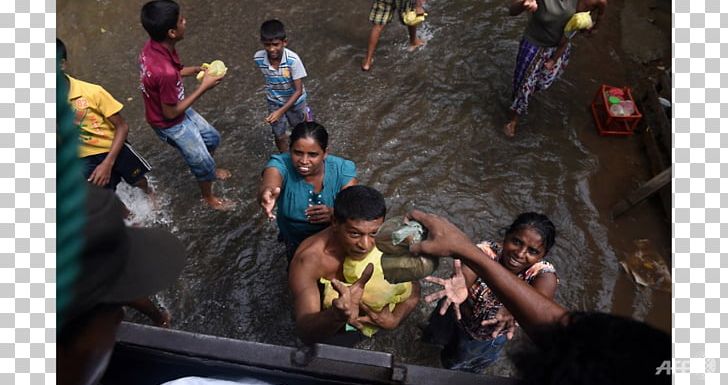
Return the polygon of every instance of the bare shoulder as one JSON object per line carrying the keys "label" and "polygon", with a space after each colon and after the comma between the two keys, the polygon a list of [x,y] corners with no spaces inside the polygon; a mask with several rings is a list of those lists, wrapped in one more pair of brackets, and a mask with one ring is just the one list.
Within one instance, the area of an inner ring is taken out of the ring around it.
{"label": "bare shoulder", "polygon": [[293,289],[295,284],[305,284],[300,281],[318,281],[320,277],[330,278],[337,268],[332,262],[333,257],[327,252],[326,247],[328,236],[328,228],[304,240],[299,246],[291,262],[289,269],[289,284]]}
{"label": "bare shoulder", "polygon": [[548,298],[553,299],[558,285],[558,279],[554,271],[546,273],[539,274],[532,280],[531,284],[535,289]]}
{"label": "bare shoulder", "polygon": [[289,268],[289,282],[292,288],[295,281],[303,279],[309,280],[312,277],[316,276],[319,269],[316,262],[317,256],[324,250],[321,246],[310,237],[300,244],[291,261]]}

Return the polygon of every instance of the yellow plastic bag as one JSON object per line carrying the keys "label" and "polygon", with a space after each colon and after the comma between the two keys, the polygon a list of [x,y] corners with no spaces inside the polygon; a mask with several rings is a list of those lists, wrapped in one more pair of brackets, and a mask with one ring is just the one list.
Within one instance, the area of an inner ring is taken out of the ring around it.
{"label": "yellow plastic bag", "polygon": [[204,63],[200,66],[207,69],[207,71],[200,71],[196,76],[196,80],[201,81],[204,77],[207,72],[208,73],[213,76],[220,77],[218,76],[223,76],[227,73],[227,68],[222,60],[215,60],[210,63]]}
{"label": "yellow plastic bag", "polygon": [[[366,266],[371,262],[374,266],[374,271],[372,276],[365,286],[362,301],[374,311],[379,312],[387,305],[392,312],[397,304],[404,302],[412,295],[412,282],[392,284],[385,280],[380,260],[381,260],[382,253],[375,247],[364,259],[359,261],[346,258],[343,265],[343,274],[346,281],[345,284],[349,285],[358,279],[361,275]],[[322,278],[318,281],[324,285],[323,306],[324,309],[330,308],[334,299],[338,298],[339,294],[333,287],[328,279]],[[366,325],[359,331],[366,336],[370,337],[377,332],[378,328],[372,325]]]}
{"label": "yellow plastic bag", "polygon": [[418,25],[423,22],[428,14],[424,13],[419,15],[418,16],[414,10],[408,10],[410,11],[406,11],[403,15],[403,23],[409,26],[414,26]]}
{"label": "yellow plastic bag", "polygon": [[566,33],[578,30],[591,28],[593,26],[593,22],[591,16],[589,12],[578,12],[573,15],[567,23],[564,29]]}

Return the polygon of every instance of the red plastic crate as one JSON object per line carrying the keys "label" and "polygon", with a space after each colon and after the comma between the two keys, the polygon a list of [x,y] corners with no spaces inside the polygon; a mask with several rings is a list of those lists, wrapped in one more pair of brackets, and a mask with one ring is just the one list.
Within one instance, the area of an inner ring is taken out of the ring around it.
{"label": "red plastic crate", "polygon": [[[604,84],[602,84],[597,91],[591,105],[592,114],[599,134],[603,136],[631,136],[642,116],[638,109],[629,87],[615,87]],[[631,115],[623,116],[613,115],[609,108],[609,103],[607,97],[607,91],[613,88],[623,89],[624,95],[624,100],[628,100],[632,101],[634,107],[634,111]]]}

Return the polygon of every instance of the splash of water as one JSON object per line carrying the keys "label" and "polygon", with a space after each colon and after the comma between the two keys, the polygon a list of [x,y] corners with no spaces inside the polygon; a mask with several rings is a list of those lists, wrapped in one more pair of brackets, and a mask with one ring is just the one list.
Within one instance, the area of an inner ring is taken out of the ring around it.
{"label": "splash of water", "polygon": [[170,225],[172,221],[169,208],[171,201],[170,196],[159,191],[156,188],[157,182],[153,177],[147,177],[150,188],[155,192],[150,196],[140,189],[124,183],[118,185],[116,193],[132,214],[125,221],[127,225],[144,227],[151,226]]}

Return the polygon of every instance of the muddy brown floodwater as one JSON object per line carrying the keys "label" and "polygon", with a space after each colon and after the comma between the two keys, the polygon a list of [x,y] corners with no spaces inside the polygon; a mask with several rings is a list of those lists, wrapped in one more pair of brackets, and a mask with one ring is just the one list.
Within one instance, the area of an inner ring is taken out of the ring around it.
{"label": "muddy brown floodwater", "polygon": [[[609,216],[609,208],[650,176],[637,138],[598,137],[587,105],[600,84],[630,85],[640,79],[652,62],[670,57],[669,1],[656,1],[634,12],[621,0],[611,1],[605,23],[597,36],[577,38],[570,63],[562,80],[535,98],[515,140],[506,139],[499,129],[506,119],[515,54],[527,17],[508,17],[503,1],[428,1],[429,15],[421,34],[429,40],[425,48],[407,53],[405,28],[393,22],[383,33],[371,73],[359,71],[369,30],[367,1],[180,1],[187,20],[186,39],[177,45],[183,63],[192,65],[221,58],[230,69],[223,83],[203,97],[194,107],[222,132],[223,142],[216,154],[218,164],[231,170],[234,177],[218,186],[220,194],[237,201],[238,209],[231,213],[214,212],[201,206],[196,185],[178,153],[158,140],[145,121],[138,86],[136,56],[147,37],[139,22],[139,11],[144,1],[58,0],[57,33],[69,48],[69,74],[102,85],[126,106],[122,112],[130,125],[130,141],[153,165],[151,180],[161,200],[158,208],[152,210],[142,196],[123,188],[121,192],[142,224],[167,226],[186,244],[190,259],[177,284],[158,297],[173,312],[173,328],[268,343],[295,345],[290,296],[287,289],[284,249],[276,240],[276,227],[265,222],[254,197],[261,169],[274,148],[269,127],[263,121],[266,114],[262,76],[252,65],[252,55],[259,49],[258,30],[261,21],[275,17],[286,23],[290,47],[300,55],[309,73],[304,81],[316,119],[330,130],[330,152],[356,161],[360,181],[384,192],[392,216],[414,207],[446,216],[477,240],[502,238],[500,230],[521,212],[533,210],[547,214],[556,224],[558,239],[548,258],[555,264],[561,280],[556,299],[569,308],[620,313],[644,320],[664,330],[670,330],[670,294],[636,286],[617,263],[633,250],[634,239],[647,238],[664,258],[670,259],[670,221],[657,203],[648,200],[614,221]],[[397,331],[380,333],[359,347],[389,352],[405,363],[439,366],[436,349],[419,342],[419,326],[434,306],[422,303]],[[648,35],[623,21],[627,13],[655,33],[641,42],[654,56],[646,58],[633,41]],[[502,359],[489,373],[508,375],[512,368]],[[639,12],[659,14],[655,20],[644,21]],[[195,87],[194,79],[187,80],[188,93]],[[426,294],[436,289],[428,284],[423,289]]]}

